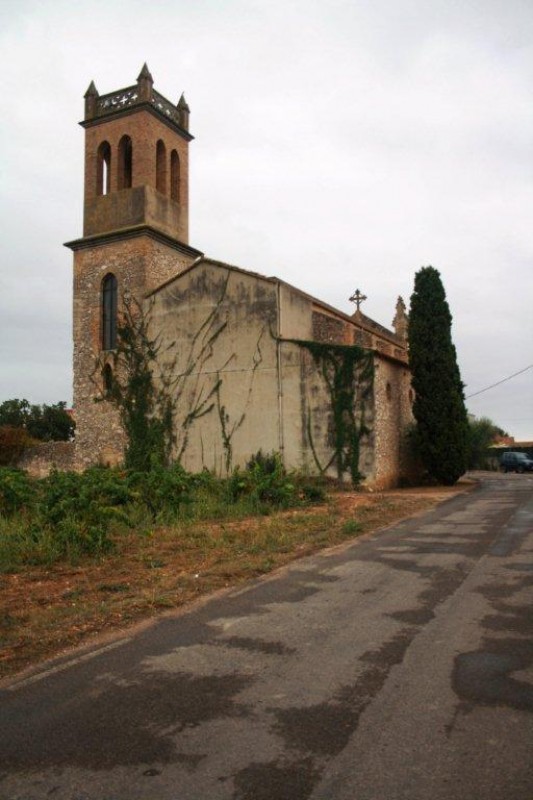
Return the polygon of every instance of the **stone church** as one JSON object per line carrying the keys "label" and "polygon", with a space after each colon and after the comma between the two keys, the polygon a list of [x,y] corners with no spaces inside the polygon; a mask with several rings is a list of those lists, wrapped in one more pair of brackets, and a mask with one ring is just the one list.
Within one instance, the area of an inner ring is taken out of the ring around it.
{"label": "stone church", "polygon": [[399,298],[391,331],[361,313],[361,292],[355,293],[356,312],[349,316],[276,277],[268,277],[209,258],[188,243],[188,147],[193,138],[189,130],[190,110],[183,95],[176,106],[154,89],[152,76],[145,64],[135,84],[101,96],[92,82],[85,95],[85,176],[83,237],[66,244],[74,252],[74,405],[77,428],[75,447],[77,468],[96,463],[119,463],[126,445],[116,406],[105,398],[116,368],[117,325],[125,303],[141,307],[152,339],[158,342],[153,379],[170,394],[173,424],[173,456],[188,470],[210,469],[222,475],[246,463],[255,452],[279,452],[286,466],[348,479],[359,473],[374,488],[396,485],[410,471],[404,434],[412,419],[405,307]]}

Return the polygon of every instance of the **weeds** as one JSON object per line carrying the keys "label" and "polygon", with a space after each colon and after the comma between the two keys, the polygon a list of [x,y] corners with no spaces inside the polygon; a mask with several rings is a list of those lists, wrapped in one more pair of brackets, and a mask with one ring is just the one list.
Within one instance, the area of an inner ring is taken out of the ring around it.
{"label": "weeds", "polygon": [[[264,455],[260,451],[243,470],[236,470],[228,480],[221,480],[206,472],[195,475],[189,474],[178,464],[168,468],[156,465],[146,472],[104,468],[91,468],[82,473],[54,471],[44,480],[32,480],[23,472],[8,468],[0,469],[0,572],[15,571],[25,565],[50,565],[61,560],[75,564],[86,557],[99,558],[112,550],[128,530],[135,529],[138,535],[150,536],[155,525],[178,525],[179,521],[228,520],[257,515],[268,516],[274,509],[284,509],[321,501],[326,496],[323,487],[295,473],[286,473],[278,454]],[[207,551],[215,544],[197,531],[194,546]]]}
{"label": "weeds", "polygon": [[347,535],[360,533],[362,531],[363,527],[361,522],[354,519],[350,519],[345,522],[342,527],[342,533]]}
{"label": "weeds", "polygon": [[282,463],[281,458],[277,453],[265,455],[260,450],[247,464],[245,470],[235,470],[232,476],[228,479],[227,486],[228,496],[233,502],[240,498],[248,498],[251,509],[256,512],[263,513],[270,508],[276,508],[283,509],[307,503],[311,501],[318,502],[325,500],[325,492],[322,486],[315,482],[314,484],[297,473],[287,473]]}
{"label": "weeds", "polygon": [[127,479],[127,485],[131,493],[131,499],[134,499],[147,509],[153,522],[159,519],[164,522],[172,519],[183,506],[192,502],[192,491],[194,484],[194,476],[187,473],[180,465],[176,464],[167,469],[157,466],[148,472],[135,472],[130,474]]}
{"label": "weeds", "polygon": [[[145,521],[146,528],[113,529],[115,549],[103,558],[84,558],[80,566],[71,566],[64,557],[43,570],[44,561],[36,558],[15,574],[5,574],[0,577],[0,601],[5,611],[0,611],[0,638],[2,642],[0,674],[12,672],[87,639],[92,634],[125,626],[169,608],[178,608],[207,593],[238,584],[321,549],[353,539],[353,522],[360,522],[362,532],[366,533],[435,504],[435,492],[427,496],[394,495],[393,502],[378,494],[363,496],[351,494],[349,498],[337,491],[319,508],[300,507],[286,512],[251,516],[243,501],[230,505],[226,499],[225,483],[207,475],[191,477],[193,501],[181,507],[171,524],[154,525]],[[9,519],[0,516],[0,551],[4,546],[7,528],[22,519],[22,514]],[[148,513],[136,503],[129,516],[148,520]],[[28,564],[27,553],[18,562]]]}
{"label": "weeds", "polygon": [[0,516],[9,517],[32,506],[35,499],[35,489],[34,482],[23,472],[14,468],[4,467],[0,469]]}

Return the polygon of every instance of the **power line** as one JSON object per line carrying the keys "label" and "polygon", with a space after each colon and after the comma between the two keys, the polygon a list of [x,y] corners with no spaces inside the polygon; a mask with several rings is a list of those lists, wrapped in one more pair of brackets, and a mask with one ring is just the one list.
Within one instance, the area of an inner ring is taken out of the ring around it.
{"label": "power line", "polygon": [[467,395],[465,400],[483,393],[495,387],[504,383],[528,370],[533,368],[533,363],[515,373],[495,383],[488,386],[483,389],[469,395]]}

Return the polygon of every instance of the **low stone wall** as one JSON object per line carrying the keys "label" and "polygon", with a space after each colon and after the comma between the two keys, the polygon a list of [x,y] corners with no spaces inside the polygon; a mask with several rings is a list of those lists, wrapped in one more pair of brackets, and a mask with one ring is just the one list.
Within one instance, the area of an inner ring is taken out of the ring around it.
{"label": "low stone wall", "polygon": [[75,442],[44,442],[26,449],[23,455],[16,466],[26,471],[33,477],[40,478],[47,476],[52,469],[63,471],[75,470]]}

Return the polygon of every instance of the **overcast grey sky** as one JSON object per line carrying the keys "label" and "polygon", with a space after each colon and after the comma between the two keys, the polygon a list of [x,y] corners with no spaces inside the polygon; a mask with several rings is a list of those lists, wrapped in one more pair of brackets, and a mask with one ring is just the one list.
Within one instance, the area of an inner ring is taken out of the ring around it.
{"label": "overcast grey sky", "polygon": [[[34,402],[71,401],[71,254],[61,243],[81,236],[83,175],[83,94],[92,78],[102,94],[134,83],[144,61],[148,62],[157,89],[175,103],[184,90],[192,113],[190,243],[212,257],[281,278],[349,313],[349,297],[357,286],[369,296],[363,311],[390,327],[398,293],[409,303],[415,270],[430,263],[440,270],[454,319],[453,333],[467,396],[533,363],[533,0],[209,0],[76,0],[0,0],[0,41],[3,58],[0,205],[3,253],[0,277],[0,400],[24,396]],[[487,415],[518,438],[533,439],[533,371],[529,371],[466,402],[471,413]]]}

